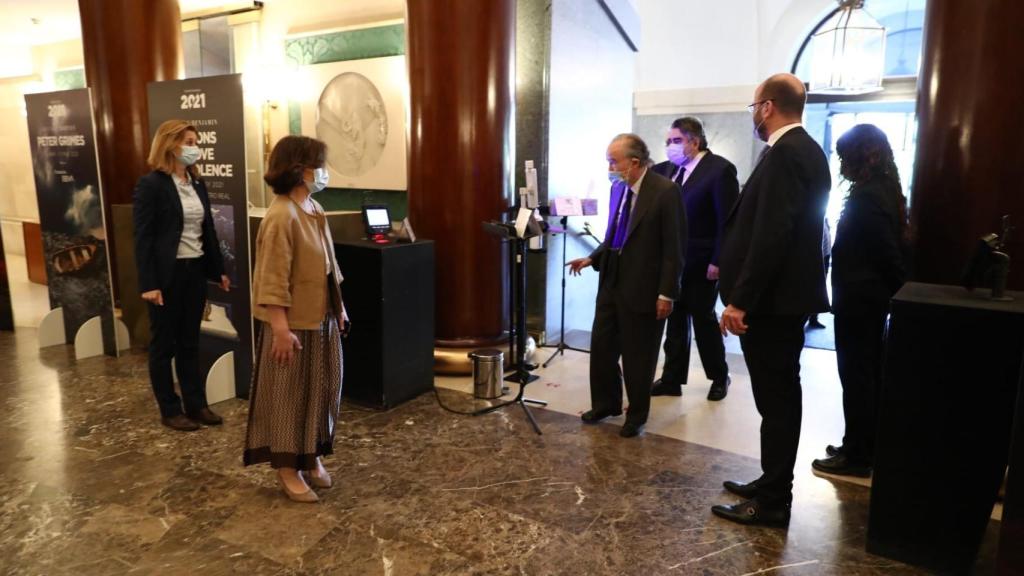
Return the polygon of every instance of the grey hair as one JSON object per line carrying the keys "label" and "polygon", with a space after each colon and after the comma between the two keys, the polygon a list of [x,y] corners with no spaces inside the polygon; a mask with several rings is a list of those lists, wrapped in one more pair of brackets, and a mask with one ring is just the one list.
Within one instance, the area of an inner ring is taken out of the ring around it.
{"label": "grey hair", "polygon": [[624,149],[627,158],[637,158],[640,162],[642,166],[647,166],[652,163],[648,146],[638,134],[630,133],[622,133],[613,138],[612,143],[622,141],[624,144]]}

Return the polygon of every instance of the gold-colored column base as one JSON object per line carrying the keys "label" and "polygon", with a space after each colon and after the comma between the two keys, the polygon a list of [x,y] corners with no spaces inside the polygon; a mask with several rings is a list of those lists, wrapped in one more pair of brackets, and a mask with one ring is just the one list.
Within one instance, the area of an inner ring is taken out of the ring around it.
{"label": "gold-colored column base", "polygon": [[[494,346],[454,347],[448,347],[434,346],[434,373],[441,375],[472,375],[472,361],[468,355],[473,351],[484,348],[494,348],[504,352],[504,365],[506,369],[512,362],[508,354],[507,340],[503,344]],[[531,336],[527,339],[526,354],[527,363],[531,361],[537,348],[535,339]]]}
{"label": "gold-colored column base", "polygon": [[[436,346],[434,350],[434,370],[435,374],[444,375],[468,375],[472,374],[472,361],[468,355],[475,350],[481,349],[481,347],[444,347]],[[507,344],[506,346],[495,348],[505,352],[504,364],[507,367],[509,363]]]}

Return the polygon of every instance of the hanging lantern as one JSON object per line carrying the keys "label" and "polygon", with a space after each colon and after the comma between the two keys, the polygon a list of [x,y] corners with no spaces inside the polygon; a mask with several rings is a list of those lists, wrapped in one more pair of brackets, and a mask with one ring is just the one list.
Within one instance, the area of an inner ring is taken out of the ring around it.
{"label": "hanging lantern", "polygon": [[863,9],[864,0],[839,0],[840,8],[828,21],[821,25],[812,38],[810,92],[821,94],[840,94],[844,95],[861,94],[881,90],[885,63],[885,29]]}

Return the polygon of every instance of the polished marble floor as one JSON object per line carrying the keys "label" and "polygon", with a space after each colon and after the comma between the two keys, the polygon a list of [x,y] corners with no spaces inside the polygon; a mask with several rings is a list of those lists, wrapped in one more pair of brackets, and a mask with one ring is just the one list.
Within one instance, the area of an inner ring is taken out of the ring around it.
{"label": "polished marble floor", "polygon": [[[725,403],[709,406],[695,383],[682,399],[657,403],[652,431],[637,439],[621,440],[615,423],[584,427],[561,399],[559,410],[534,410],[545,434],[536,436],[518,408],[477,418],[444,412],[430,393],[384,414],[345,405],[336,441],[336,455],[325,461],[336,482],[315,506],[290,503],[275,487],[269,468],[240,466],[247,405],[235,399],[216,406],[227,424],[189,434],[161,428],[147,382],[144,354],[74,361],[69,346],[37,350],[33,329],[0,335],[0,391],[5,417],[0,420],[0,574],[315,574],[370,575],[514,574],[633,575],[684,574],[919,574],[916,569],[863,552],[868,488],[798,473],[796,505],[790,530],[750,528],[730,524],[709,514],[712,503],[735,501],[719,487],[723,478],[750,479],[759,474],[758,462],[748,454],[712,446],[724,440],[683,441],[664,434],[680,416],[698,421],[683,428],[709,426],[719,413],[740,408],[748,391],[736,385]],[[553,371],[536,391],[584,386],[579,371],[552,379]],[[446,405],[467,408],[473,401],[465,393],[442,388],[439,395]],[[754,436],[734,440],[736,446],[756,444]],[[447,380],[445,386],[465,386],[465,381]]]}

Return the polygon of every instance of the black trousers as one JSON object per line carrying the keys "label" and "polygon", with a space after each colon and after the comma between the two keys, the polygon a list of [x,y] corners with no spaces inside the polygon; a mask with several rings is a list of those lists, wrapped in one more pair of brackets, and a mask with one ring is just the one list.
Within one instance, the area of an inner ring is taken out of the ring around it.
{"label": "black trousers", "polygon": [[696,273],[684,275],[681,295],[667,321],[666,336],[664,344],[665,360],[662,372],[662,382],[666,384],[686,384],[691,354],[691,324],[706,377],[712,381],[724,380],[728,374],[724,345],[715,308],[718,292],[717,281],[708,280],[704,275]]}
{"label": "black trousers", "polygon": [[835,338],[838,370],[843,390],[843,407],[845,422],[845,431],[843,443],[847,458],[856,464],[871,465],[873,461],[878,412],[878,402],[881,386],[885,323],[887,314],[885,309],[855,313],[836,312],[835,317]]}
{"label": "black trousers", "polygon": [[200,324],[205,304],[207,287],[200,258],[192,259],[178,259],[175,265],[173,277],[168,287],[162,291],[164,306],[149,304],[151,339],[149,347],[149,369],[151,384],[162,416],[169,417],[182,413],[182,399],[175,393],[170,360],[174,359],[186,413],[194,413],[207,406],[205,384],[200,375],[198,356]]}
{"label": "black trousers", "polygon": [[802,414],[802,392],[800,380],[800,355],[803,347],[805,315],[782,315],[746,314],[748,330],[740,339],[751,382],[755,403],[762,420],[760,432],[762,475],[758,482],[758,500],[771,505],[792,503],[793,472],[799,443]]}
{"label": "black trousers", "polygon": [[597,412],[619,412],[622,408],[623,382],[629,403],[627,422],[644,424],[649,416],[651,383],[656,370],[660,342],[666,320],[657,320],[654,301],[650,303],[650,313],[639,314],[627,307],[628,298],[616,289],[613,275],[617,273],[616,255],[611,255],[602,271],[593,324],[590,359],[590,388],[592,409]]}

